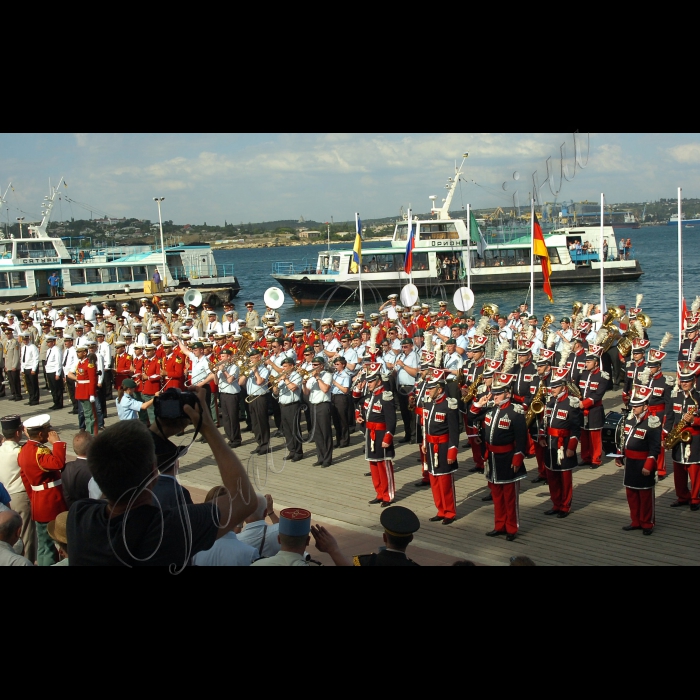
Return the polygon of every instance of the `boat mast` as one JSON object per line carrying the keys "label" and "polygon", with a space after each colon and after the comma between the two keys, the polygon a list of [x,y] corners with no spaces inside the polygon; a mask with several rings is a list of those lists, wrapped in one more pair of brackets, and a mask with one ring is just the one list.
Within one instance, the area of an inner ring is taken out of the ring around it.
{"label": "boat mast", "polygon": [[50,219],[51,212],[55,202],[56,195],[61,185],[65,181],[62,176],[58,184],[55,188],[50,189],[50,195],[45,197],[45,201],[42,205],[42,220],[38,226],[29,225],[28,228],[30,237],[41,238],[49,237],[46,230]]}
{"label": "boat mast", "polygon": [[432,207],[431,214],[437,214],[437,220],[446,220],[450,219],[449,210],[454,193],[465,162],[469,154],[466,151],[463,155],[463,160],[458,169],[455,163],[455,175],[453,179],[451,176],[445,186],[448,191],[441,208]]}

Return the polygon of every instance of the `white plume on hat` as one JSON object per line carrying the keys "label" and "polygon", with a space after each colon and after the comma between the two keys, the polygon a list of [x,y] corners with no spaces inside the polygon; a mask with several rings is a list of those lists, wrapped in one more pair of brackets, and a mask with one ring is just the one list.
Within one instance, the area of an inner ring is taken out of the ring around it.
{"label": "white plume on hat", "polygon": [[585,304],[583,307],[581,315],[583,319],[587,318],[589,314],[591,306],[591,304]]}
{"label": "white plume on hat", "polygon": [[697,312],[700,308],[700,296],[696,296],[696,297],[691,306],[691,311],[693,312]]}
{"label": "white plume on hat", "polygon": [[632,322],[632,323],[637,334],[640,339],[644,339],[644,328],[640,321],[636,320]]}
{"label": "white plume on hat", "polygon": [[647,365],[643,371],[638,375],[636,383],[643,386],[648,386],[651,373],[651,366]]}
{"label": "white plume on hat", "polygon": [[666,332],[663,337],[661,341],[659,346],[659,350],[663,350],[673,337],[673,336],[670,332]]}
{"label": "white plume on hat", "polygon": [[561,348],[560,355],[560,360],[558,366],[560,369],[566,366],[566,363],[571,350],[571,343],[567,341],[564,341]]}
{"label": "white plume on hat", "polygon": [[609,331],[605,326],[601,327],[596,336],[594,343],[596,345],[603,345],[605,340],[609,333]]}
{"label": "white plume on hat", "polygon": [[476,328],[475,335],[484,335],[486,330],[489,325],[489,316],[483,316],[479,321]]}
{"label": "white plume on hat", "polygon": [[644,295],[642,294],[638,294],[636,295],[635,308],[640,308],[642,300]]}
{"label": "white plume on hat", "polygon": [[502,368],[500,371],[501,374],[506,374],[510,373],[511,368],[513,367],[516,361],[516,352],[509,352]]}
{"label": "white plume on hat", "polygon": [[497,359],[500,357],[502,357],[507,350],[510,349],[510,344],[507,339],[502,342],[495,348],[494,355],[493,359]]}
{"label": "white plume on hat", "polygon": [[555,333],[550,333],[548,338],[547,339],[546,348],[550,349],[554,346],[557,337]]}
{"label": "white plume on hat", "polygon": [[433,351],[433,333],[428,331],[424,332],[424,347],[426,351],[431,352]]}

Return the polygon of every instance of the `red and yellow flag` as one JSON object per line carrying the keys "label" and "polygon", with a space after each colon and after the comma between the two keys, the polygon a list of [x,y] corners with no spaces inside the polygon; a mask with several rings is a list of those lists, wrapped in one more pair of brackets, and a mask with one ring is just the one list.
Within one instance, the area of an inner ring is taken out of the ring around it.
{"label": "red and yellow flag", "polygon": [[553,303],[553,297],[549,279],[551,274],[551,266],[547,249],[544,239],[543,232],[537,218],[536,214],[534,214],[533,225],[533,250],[534,254],[540,257],[544,281],[543,286],[543,290],[548,297],[551,303]]}

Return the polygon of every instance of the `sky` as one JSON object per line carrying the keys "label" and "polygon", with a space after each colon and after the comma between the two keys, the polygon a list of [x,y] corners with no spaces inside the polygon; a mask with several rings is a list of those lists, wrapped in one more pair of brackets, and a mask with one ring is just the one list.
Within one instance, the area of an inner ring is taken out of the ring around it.
{"label": "sky", "polygon": [[[602,192],[608,204],[675,198],[680,186],[685,197],[700,197],[700,134],[537,133],[264,134],[78,134],[0,134],[0,197],[10,183],[0,220],[40,217],[40,203],[62,176],[66,182],[65,196],[94,208],[93,216],[158,218],[154,197],[163,197],[162,218],[179,223],[220,225],[279,220],[352,221],[356,211],[364,219],[398,216],[402,208],[427,213],[431,204],[429,196],[445,197],[445,184],[466,151],[469,155],[450,209],[502,207],[508,213],[518,204],[527,211],[532,190],[537,189],[539,202],[599,200]],[[90,212],[63,200],[55,205],[52,220],[90,218]]]}

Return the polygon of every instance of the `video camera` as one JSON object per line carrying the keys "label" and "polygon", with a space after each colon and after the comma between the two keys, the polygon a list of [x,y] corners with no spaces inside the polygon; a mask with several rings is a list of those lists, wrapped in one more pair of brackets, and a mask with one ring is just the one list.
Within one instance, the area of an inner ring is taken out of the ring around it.
{"label": "video camera", "polygon": [[156,417],[165,419],[190,418],[184,411],[184,406],[187,405],[195,409],[199,403],[198,398],[193,392],[184,392],[177,388],[172,387],[167,389],[154,398],[154,412]]}

